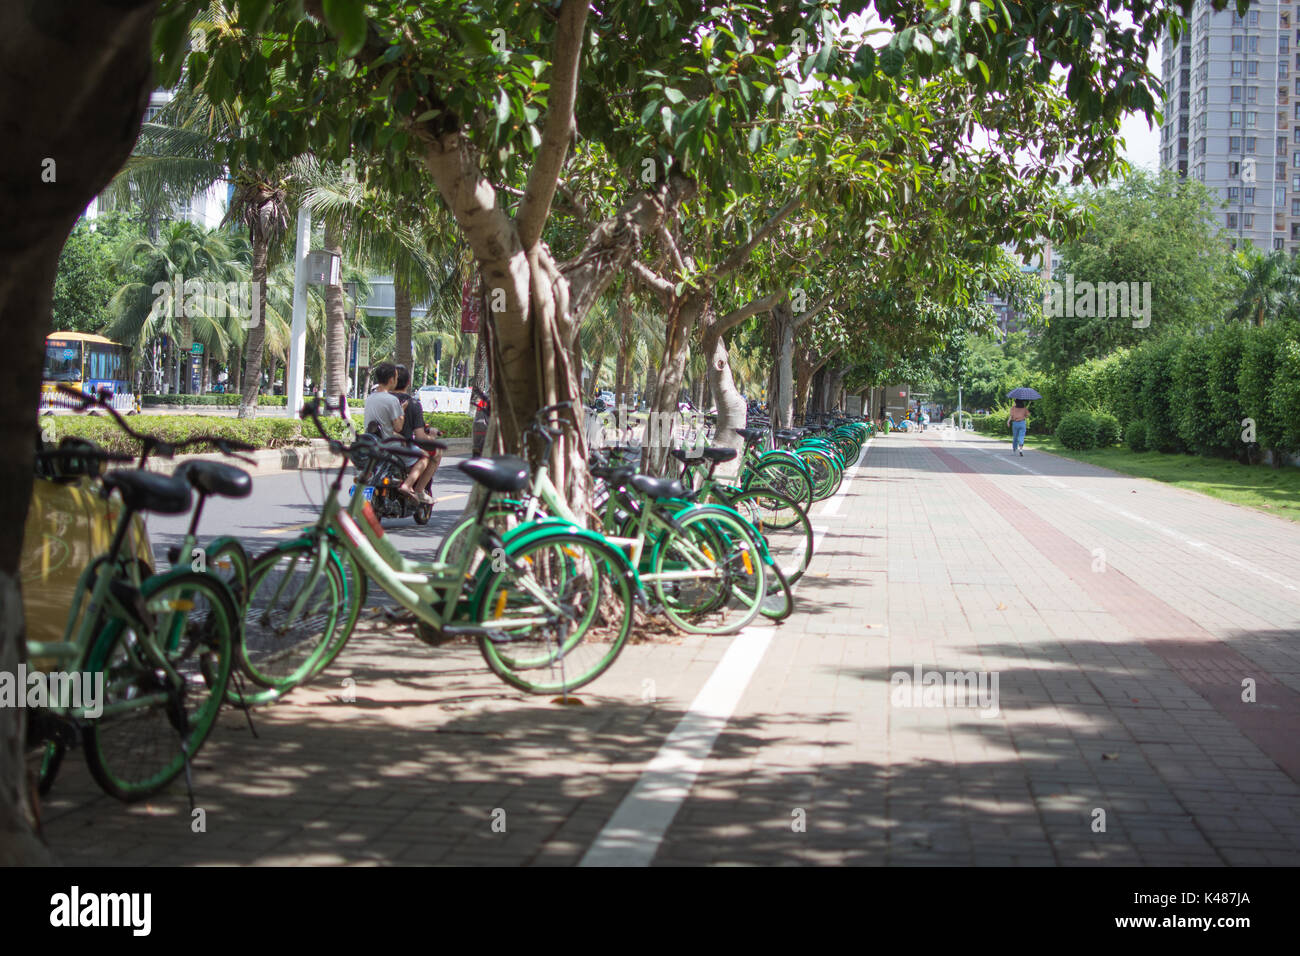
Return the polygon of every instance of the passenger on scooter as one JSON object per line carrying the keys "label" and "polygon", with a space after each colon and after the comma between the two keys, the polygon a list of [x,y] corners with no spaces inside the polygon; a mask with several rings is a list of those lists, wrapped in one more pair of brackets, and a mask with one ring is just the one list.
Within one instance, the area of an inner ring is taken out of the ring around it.
{"label": "passenger on scooter", "polygon": [[[393,394],[402,403],[404,416],[400,434],[409,441],[413,438],[424,440],[431,440],[442,437],[442,431],[425,426],[425,412],[419,399],[406,391],[410,385],[410,372],[400,363],[397,368],[397,378]],[[417,461],[411,469],[408,479],[415,491],[417,500],[425,504],[433,504],[434,500],[428,493],[428,489],[439,466],[442,452],[438,450]]]}

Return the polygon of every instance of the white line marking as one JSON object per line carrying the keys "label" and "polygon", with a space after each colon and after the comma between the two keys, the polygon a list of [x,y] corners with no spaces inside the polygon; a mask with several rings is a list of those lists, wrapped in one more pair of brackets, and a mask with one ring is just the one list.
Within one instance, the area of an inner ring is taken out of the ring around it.
{"label": "white line marking", "polygon": [[667,830],[686,797],[771,642],[772,628],[745,628],[737,635],[698,695],[580,861],[580,866],[645,866],[651,863]]}
{"label": "white line marking", "polygon": [[[1191,538],[1173,529],[1141,516],[1067,484],[1054,477],[1038,471],[1007,456],[1007,463],[1042,478],[1055,487],[1072,493],[1130,520],[1172,538],[1189,547],[1194,548],[1231,566],[1279,585],[1290,591],[1300,591],[1300,587],[1288,580],[1274,575],[1262,568],[1208,543]],[[997,450],[973,444],[967,447],[988,454],[998,454]]]}
{"label": "white line marking", "polygon": [[[580,866],[648,866],[652,861],[667,830],[681,806],[762,659],[772,639],[773,629],[746,627],[736,636],[700,692],[582,858]],[[844,481],[819,516],[836,513],[873,440],[869,438],[854,465],[846,471]],[[827,529],[814,527],[814,556],[821,543],[818,536]]]}
{"label": "white line marking", "polygon": [[874,438],[869,438],[864,445],[856,462],[846,470],[841,486],[823,508],[818,517],[832,516],[838,513],[840,507],[852,482],[864,460]]}

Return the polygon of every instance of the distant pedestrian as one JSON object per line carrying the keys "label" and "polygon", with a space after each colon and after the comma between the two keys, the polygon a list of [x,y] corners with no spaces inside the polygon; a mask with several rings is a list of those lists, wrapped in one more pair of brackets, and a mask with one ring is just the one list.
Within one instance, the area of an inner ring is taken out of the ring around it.
{"label": "distant pedestrian", "polygon": [[1014,405],[1010,411],[1008,421],[1012,434],[1012,454],[1019,453],[1023,458],[1023,447],[1027,428],[1028,400],[1022,399],[1016,399]]}

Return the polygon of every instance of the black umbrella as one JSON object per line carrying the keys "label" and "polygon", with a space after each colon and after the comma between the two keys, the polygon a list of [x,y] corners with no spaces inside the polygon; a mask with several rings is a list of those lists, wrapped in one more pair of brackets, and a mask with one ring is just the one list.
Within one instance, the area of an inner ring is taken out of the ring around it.
{"label": "black umbrella", "polygon": [[1041,394],[1032,388],[1024,387],[1019,387],[1010,391],[1007,395],[1008,398],[1015,400],[1038,400],[1042,398]]}

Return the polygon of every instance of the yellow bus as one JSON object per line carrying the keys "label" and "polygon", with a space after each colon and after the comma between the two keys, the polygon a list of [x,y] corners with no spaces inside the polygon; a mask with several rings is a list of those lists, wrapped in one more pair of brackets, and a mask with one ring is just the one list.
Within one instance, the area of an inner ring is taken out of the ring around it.
{"label": "yellow bus", "polygon": [[59,407],[69,407],[75,404],[73,400],[59,394],[58,385],[62,383],[92,394],[104,390],[112,393],[114,407],[123,413],[137,410],[131,384],[129,348],[102,336],[84,333],[59,331],[47,336],[40,406],[42,412]]}

